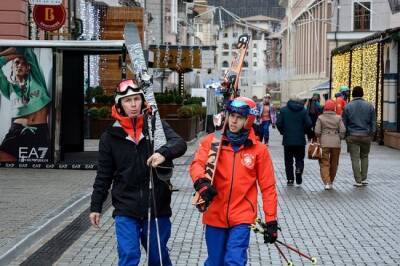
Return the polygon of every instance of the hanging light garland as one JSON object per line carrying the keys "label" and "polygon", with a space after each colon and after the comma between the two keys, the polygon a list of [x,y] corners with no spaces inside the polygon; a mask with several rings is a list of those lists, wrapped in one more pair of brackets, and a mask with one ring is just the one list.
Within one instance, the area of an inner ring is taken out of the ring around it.
{"label": "hanging light garland", "polygon": [[350,60],[350,52],[347,52],[343,54],[338,54],[332,57],[332,87],[333,95],[337,92],[339,91],[340,86],[347,85],[348,85],[349,78]]}
{"label": "hanging light garland", "polygon": [[[100,19],[101,15],[100,9],[94,6],[91,1],[84,0],[80,0],[79,5],[80,18],[82,19],[83,28],[82,31],[81,40],[99,40],[101,31]],[[100,62],[100,56],[96,55],[91,55],[84,58],[84,77],[85,81],[89,81],[87,85],[93,87],[98,86],[100,82],[99,68]]]}
{"label": "hanging light garland", "polygon": [[[351,67],[350,64],[350,52],[334,55],[332,58],[332,89],[333,95],[337,92],[342,85],[348,85],[349,80],[350,66],[351,68],[351,87],[360,86],[364,89],[364,99],[377,107],[377,114],[381,114],[381,94],[382,92],[381,75],[378,63],[377,65],[378,55],[378,44],[371,44],[365,46],[354,48],[351,52]],[[380,115],[377,116],[377,121],[380,122]],[[378,80],[378,94],[377,96],[377,82]]]}

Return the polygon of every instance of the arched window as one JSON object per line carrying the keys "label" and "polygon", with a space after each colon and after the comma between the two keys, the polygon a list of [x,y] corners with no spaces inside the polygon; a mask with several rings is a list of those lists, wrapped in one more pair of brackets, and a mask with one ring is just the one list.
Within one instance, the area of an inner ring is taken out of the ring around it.
{"label": "arched window", "polygon": [[229,67],[229,63],[227,61],[223,61],[222,66],[222,67],[227,68]]}

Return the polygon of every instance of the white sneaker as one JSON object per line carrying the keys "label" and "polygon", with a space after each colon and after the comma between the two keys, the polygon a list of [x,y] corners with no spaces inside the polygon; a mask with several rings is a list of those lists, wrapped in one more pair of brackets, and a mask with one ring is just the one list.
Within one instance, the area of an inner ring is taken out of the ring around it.
{"label": "white sneaker", "polygon": [[324,189],[326,190],[330,190],[330,188],[329,184],[325,184]]}
{"label": "white sneaker", "polygon": [[357,187],[361,187],[364,185],[361,183],[355,182],[353,185]]}
{"label": "white sneaker", "polygon": [[360,183],[364,186],[368,185],[368,181],[365,180]]}

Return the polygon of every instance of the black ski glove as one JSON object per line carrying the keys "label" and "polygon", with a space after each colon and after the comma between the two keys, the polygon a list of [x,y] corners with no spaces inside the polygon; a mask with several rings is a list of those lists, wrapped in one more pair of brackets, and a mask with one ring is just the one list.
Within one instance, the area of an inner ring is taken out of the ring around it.
{"label": "black ski glove", "polygon": [[209,179],[205,178],[200,178],[194,183],[194,187],[196,191],[200,194],[201,197],[205,202],[207,206],[217,194],[217,192],[213,186],[212,187],[211,182]]}
{"label": "black ski glove", "polygon": [[263,224],[264,230],[264,243],[268,243],[272,244],[277,240],[278,234],[278,225],[277,221],[269,221],[271,222],[267,222],[264,226]]}

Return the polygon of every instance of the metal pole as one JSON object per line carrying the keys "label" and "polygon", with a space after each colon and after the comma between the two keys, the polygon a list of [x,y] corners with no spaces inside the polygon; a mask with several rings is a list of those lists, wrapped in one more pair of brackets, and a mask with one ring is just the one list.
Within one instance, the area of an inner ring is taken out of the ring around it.
{"label": "metal pole", "polygon": [[[376,66],[376,70],[377,78],[376,76],[375,101],[375,110],[376,118],[378,118],[379,114],[378,113],[378,109],[379,91],[379,67],[380,67],[379,63],[380,59],[380,54],[381,44],[379,41],[377,50],[377,54],[376,61],[377,59]],[[375,140],[377,139],[378,135],[378,131],[376,131],[375,134]],[[382,127],[382,125],[383,121],[381,119],[380,123],[380,127]],[[375,120],[377,121],[377,119]]]}
{"label": "metal pole", "polygon": [[350,91],[352,84],[352,54],[353,50],[351,48],[350,53],[349,68],[349,78],[348,85]]}
{"label": "metal pole", "polygon": [[329,98],[332,98],[332,75],[333,69],[332,71],[333,65],[333,57],[334,57],[331,52],[330,61],[330,71],[329,86]]}
{"label": "metal pole", "polygon": [[384,105],[384,61],[384,45],[382,42],[380,45],[380,75],[381,75],[380,79],[381,103],[380,101],[381,108],[381,112],[380,114],[381,120],[380,139],[379,144],[382,145],[384,144],[384,136],[383,119],[383,115],[384,109],[383,111]]}
{"label": "metal pole", "polygon": [[[165,44],[164,43],[164,25],[163,21],[164,17],[164,0],[160,0],[161,2],[161,8],[160,13],[161,11],[160,21],[161,30],[160,28],[161,33],[160,36],[161,41],[161,45]],[[164,82],[165,71],[163,68],[162,72],[161,81],[161,92],[163,92]],[[165,52],[164,55],[165,57]]]}

